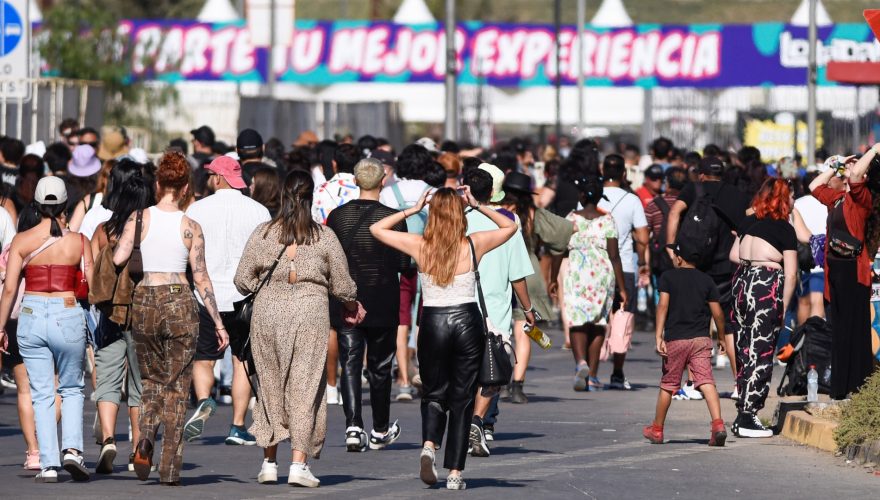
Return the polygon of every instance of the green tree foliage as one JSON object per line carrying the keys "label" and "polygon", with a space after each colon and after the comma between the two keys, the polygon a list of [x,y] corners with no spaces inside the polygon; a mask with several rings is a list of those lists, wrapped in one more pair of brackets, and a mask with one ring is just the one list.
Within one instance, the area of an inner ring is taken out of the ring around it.
{"label": "green tree foliage", "polygon": [[149,111],[153,106],[169,102],[174,96],[173,90],[166,86],[149,85],[131,78],[131,58],[128,36],[119,31],[121,18],[118,12],[104,7],[101,2],[79,1],[66,1],[46,10],[40,32],[37,37],[37,47],[45,64],[44,73],[49,76],[97,82],[104,88],[106,122],[155,128],[149,118]]}

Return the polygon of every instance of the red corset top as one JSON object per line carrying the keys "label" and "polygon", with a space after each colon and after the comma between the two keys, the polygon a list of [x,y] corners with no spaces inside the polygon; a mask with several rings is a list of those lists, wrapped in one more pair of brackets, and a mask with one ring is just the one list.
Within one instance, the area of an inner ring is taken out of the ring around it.
{"label": "red corset top", "polygon": [[25,291],[45,293],[74,291],[76,283],[76,274],[79,267],[68,265],[28,265],[25,269]]}

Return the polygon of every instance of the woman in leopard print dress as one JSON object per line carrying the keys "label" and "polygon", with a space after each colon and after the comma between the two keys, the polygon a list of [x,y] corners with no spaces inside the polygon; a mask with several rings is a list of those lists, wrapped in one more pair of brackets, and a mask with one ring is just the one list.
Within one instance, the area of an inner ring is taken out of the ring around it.
{"label": "woman in leopard print dress", "polygon": [[258,445],[265,448],[263,465],[257,480],[262,483],[277,482],[277,444],[286,439],[291,440],[292,462],[288,483],[317,488],[320,481],[311,474],[306,460],[319,457],[326,431],[325,371],[327,348],[327,332],[330,327],[328,311],[328,293],[345,303],[346,322],[354,324],[364,317],[363,310],[356,301],[356,286],[349,274],[346,257],[333,231],[312,221],[310,213],[314,184],[308,173],[293,171],[286,179],[283,187],[281,211],[274,219],[257,227],[247,243],[234,280],[237,287],[244,294],[253,293],[277,258],[281,260],[268,282],[255,297],[251,329],[251,342],[254,361],[259,380],[258,402],[253,411],[254,422],[249,430],[256,438]]}

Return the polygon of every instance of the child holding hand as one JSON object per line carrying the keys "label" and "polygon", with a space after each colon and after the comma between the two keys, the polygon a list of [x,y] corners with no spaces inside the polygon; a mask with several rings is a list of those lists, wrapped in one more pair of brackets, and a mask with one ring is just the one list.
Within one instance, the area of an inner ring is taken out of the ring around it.
{"label": "child holding hand", "polygon": [[[712,421],[709,446],[724,446],[727,435],[721,415],[720,402],[712,371],[711,354],[713,344],[709,334],[710,314],[721,331],[724,324],[723,313],[719,303],[720,295],[711,277],[697,269],[693,263],[699,260],[700,248],[691,248],[686,242],[674,246],[674,269],[666,271],[659,279],[660,300],[656,308],[656,350],[663,359],[662,375],[653,423],[643,428],[643,436],[654,444],[663,444],[663,426],[674,394],[680,387],[684,370],[689,368],[693,376],[695,387],[704,395]],[[721,339],[724,332],[719,331]]]}

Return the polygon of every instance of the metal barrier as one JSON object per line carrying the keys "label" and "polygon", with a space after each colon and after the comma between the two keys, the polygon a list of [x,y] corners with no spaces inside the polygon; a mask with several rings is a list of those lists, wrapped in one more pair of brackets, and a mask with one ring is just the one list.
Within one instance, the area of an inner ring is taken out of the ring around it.
{"label": "metal barrier", "polygon": [[[0,79],[0,134],[16,137],[26,143],[33,143],[41,140],[49,144],[57,139],[56,126],[65,118],[72,117],[77,119],[80,124],[99,127],[103,124],[104,110],[104,89],[99,82],[53,78],[35,78],[14,80]],[[25,99],[23,95],[8,97],[7,89],[9,85],[30,86],[30,99]]]}

